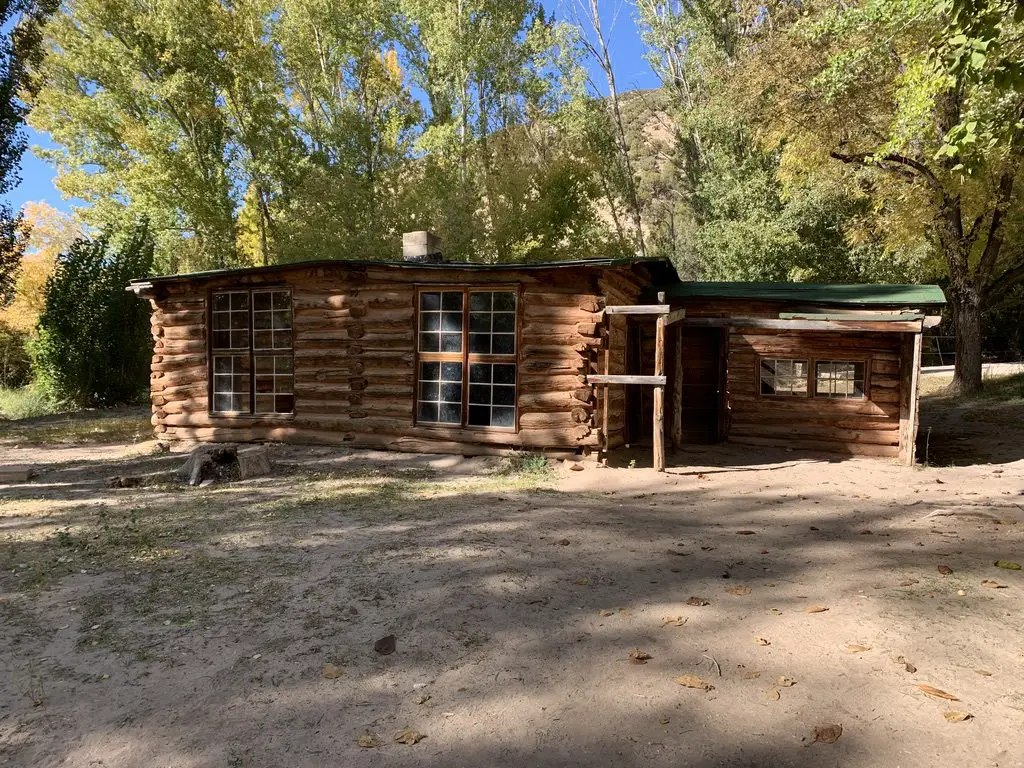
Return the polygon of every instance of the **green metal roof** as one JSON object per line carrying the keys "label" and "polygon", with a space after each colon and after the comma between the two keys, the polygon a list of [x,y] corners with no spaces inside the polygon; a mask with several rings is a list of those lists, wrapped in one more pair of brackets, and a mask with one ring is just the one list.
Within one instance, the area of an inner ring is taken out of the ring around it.
{"label": "green metal roof", "polygon": [[944,305],[946,300],[941,288],[935,285],[899,284],[831,284],[797,283],[719,282],[676,282],[657,288],[671,298],[716,298],[762,300],[809,304],[859,306],[913,306]]}

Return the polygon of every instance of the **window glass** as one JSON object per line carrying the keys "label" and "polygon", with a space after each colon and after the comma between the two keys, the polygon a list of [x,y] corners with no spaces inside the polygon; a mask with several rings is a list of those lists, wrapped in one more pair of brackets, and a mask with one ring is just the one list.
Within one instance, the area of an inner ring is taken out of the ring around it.
{"label": "window glass", "polygon": [[808,364],[806,360],[771,358],[763,358],[760,362],[760,391],[762,395],[797,396],[806,396],[808,389]]}
{"label": "window glass", "polygon": [[471,292],[470,297],[470,319],[469,350],[471,354],[515,355],[516,303],[516,293],[506,292]]}
{"label": "window glass", "polygon": [[[437,423],[482,427],[516,428],[516,322],[517,294],[513,291],[467,291],[427,290],[419,294],[419,326],[417,330],[420,362],[418,381],[417,420],[422,423]],[[463,370],[463,364],[450,359],[453,354],[460,360],[468,358],[469,370]],[[508,361],[494,361],[493,356],[506,356]]]}
{"label": "window glass", "polygon": [[468,423],[473,426],[492,426],[515,427],[516,389],[516,373],[514,364],[482,363],[471,363],[470,368],[470,376],[468,416]]}
{"label": "window glass", "polygon": [[236,355],[216,355],[213,359],[213,410],[219,412],[237,413],[249,411],[250,397],[250,369],[248,356]]}
{"label": "window glass", "polygon": [[463,340],[463,302],[464,296],[461,291],[421,292],[420,297],[420,309],[419,348],[421,352],[432,353],[461,353]]}
{"label": "window glass", "polygon": [[420,363],[419,378],[419,396],[417,408],[417,417],[420,422],[451,424],[462,424],[463,366],[462,362],[433,362],[425,361]]}
{"label": "window glass", "polygon": [[865,374],[866,366],[864,362],[854,361],[817,361],[815,365],[815,395],[821,397],[845,399],[846,398],[865,398]]}
{"label": "window glass", "polygon": [[225,413],[294,413],[294,380],[292,356],[292,313],[290,291],[278,289],[221,292],[212,295],[211,338],[213,374],[211,411]]}
{"label": "window glass", "polygon": [[249,350],[249,292],[226,292],[214,294],[213,301],[211,338],[213,350]]}

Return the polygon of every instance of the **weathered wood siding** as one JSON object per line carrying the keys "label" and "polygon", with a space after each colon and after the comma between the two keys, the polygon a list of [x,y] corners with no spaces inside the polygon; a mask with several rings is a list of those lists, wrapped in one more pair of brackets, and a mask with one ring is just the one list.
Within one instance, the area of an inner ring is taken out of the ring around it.
{"label": "weathered wood siding", "polygon": [[[887,332],[816,332],[775,330],[735,327],[729,328],[726,387],[727,407],[725,432],[729,441],[747,444],[781,446],[895,458],[911,433],[905,425],[901,433],[901,397],[905,400],[900,372],[908,369],[906,334]],[[845,400],[806,396],[762,396],[759,392],[758,366],[761,357],[807,359],[813,367],[813,360],[866,360],[867,399]],[[686,300],[673,305],[685,308],[687,318],[710,317],[735,318],[778,318],[780,312],[805,311],[828,312],[828,308],[793,305],[781,302],[707,298]]]}
{"label": "weathered wood siding", "polygon": [[[750,444],[777,445],[879,456],[898,456],[900,440],[900,333],[851,333],[775,332],[758,329],[733,328],[729,336],[727,391],[729,414],[728,440]],[[758,382],[758,365],[761,357],[796,358],[810,361],[813,382],[813,360],[866,360],[867,398],[845,400],[806,396],[760,396]]]}
{"label": "weathered wood siding", "polygon": [[[340,264],[157,283],[152,292],[154,348],[151,382],[154,430],[163,438],[226,441],[274,440],[352,445],[416,451],[482,453],[513,449],[593,449],[600,445],[594,394],[584,377],[600,363],[602,312],[614,272],[620,272],[630,301],[638,295],[644,280],[627,267],[613,270],[588,267],[541,270],[481,271],[400,267],[350,267]],[[518,431],[414,425],[416,380],[415,301],[417,286],[520,286],[518,354]],[[208,296],[214,291],[257,286],[283,286],[292,290],[295,414],[266,417],[210,414],[208,396]]]}

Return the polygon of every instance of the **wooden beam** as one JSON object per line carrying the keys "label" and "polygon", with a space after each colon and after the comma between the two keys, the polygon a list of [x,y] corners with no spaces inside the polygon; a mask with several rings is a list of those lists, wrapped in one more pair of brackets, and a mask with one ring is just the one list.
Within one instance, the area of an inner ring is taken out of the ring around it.
{"label": "wooden beam", "polygon": [[[670,431],[673,448],[678,450],[682,445],[682,419],[683,397],[683,379],[684,375],[683,362],[682,326],[676,326],[673,333],[674,351],[674,358],[673,362],[674,376],[672,395],[672,421],[670,427]],[[671,314],[666,320],[667,325]]]}
{"label": "wooden beam", "polygon": [[606,306],[604,313],[614,315],[667,315],[670,311],[670,306],[662,304],[653,304],[651,305],[620,305]]}
{"label": "wooden beam", "polygon": [[860,331],[918,333],[923,329],[922,321],[833,321],[791,320],[756,318],[728,317],[730,318],[688,318],[681,321],[684,325],[696,327],[737,327],[763,329],[821,331]]}
{"label": "wooden beam", "polygon": [[664,398],[665,394],[665,339],[666,317],[662,315],[657,318],[656,325],[655,350],[655,377],[662,379],[662,384],[655,387],[653,405],[653,464],[655,471],[665,472]]}
{"label": "wooden beam", "polygon": [[685,309],[681,308],[670,312],[666,317],[666,325],[671,325],[679,322],[685,319],[686,313]]}
{"label": "wooden beam", "polygon": [[[604,457],[606,464],[610,447],[610,439],[609,432],[610,412],[609,393],[606,388],[601,398],[603,408],[602,423],[602,429]],[[606,315],[602,316],[603,327],[604,351],[604,376],[610,375],[611,337],[611,329],[609,317]]]}
{"label": "wooden beam", "polygon": [[663,375],[658,376],[632,375],[591,375],[587,377],[588,379],[588,384],[607,384],[642,385],[647,385],[664,387],[666,383],[666,377]]}
{"label": "wooden beam", "polygon": [[918,422],[919,375],[922,350],[922,333],[917,333],[910,337],[905,337],[901,346],[900,401],[899,445],[899,460],[902,465],[911,466],[915,463]]}

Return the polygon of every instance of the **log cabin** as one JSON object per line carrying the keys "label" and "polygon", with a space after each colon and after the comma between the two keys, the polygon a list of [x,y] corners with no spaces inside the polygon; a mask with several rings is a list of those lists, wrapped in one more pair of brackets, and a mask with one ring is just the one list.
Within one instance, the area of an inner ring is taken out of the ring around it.
{"label": "log cabin", "polygon": [[922,286],[832,286],[684,283],[665,260],[602,259],[516,265],[444,262],[437,239],[423,231],[405,235],[401,261],[329,260],[156,277],[132,281],[128,288],[151,302],[154,349],[151,370],[152,424],[161,439],[241,442],[272,441],[349,445],[406,451],[476,455],[525,450],[565,456],[604,455],[622,445],[651,442],[655,468],[664,469],[666,448],[720,440],[832,450],[913,460],[921,331],[944,300],[938,288]]}

